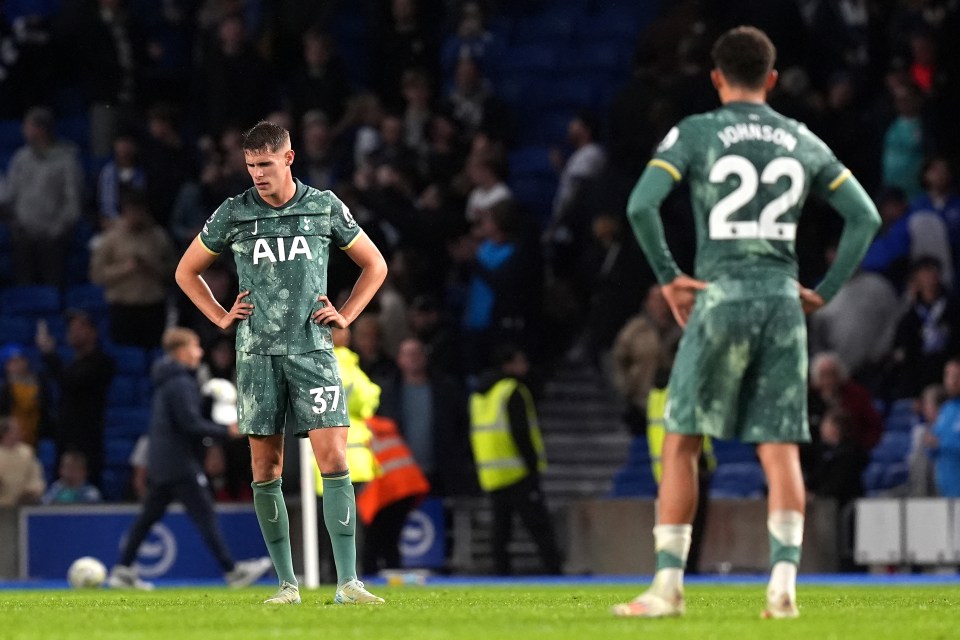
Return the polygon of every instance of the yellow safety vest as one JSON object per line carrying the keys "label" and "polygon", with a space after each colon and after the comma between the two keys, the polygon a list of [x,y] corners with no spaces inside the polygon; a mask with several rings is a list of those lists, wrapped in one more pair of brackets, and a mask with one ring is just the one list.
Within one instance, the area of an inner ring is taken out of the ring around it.
{"label": "yellow safety vest", "polygon": [[486,393],[473,393],[470,398],[471,442],[481,488],[485,491],[491,491],[515,484],[529,474],[526,465],[520,454],[511,433],[507,408],[509,398],[515,391],[519,392],[525,404],[531,440],[538,458],[538,470],[542,472],[546,467],[545,451],[532,396],[528,388],[512,377],[497,381]]}
{"label": "yellow safety vest", "polygon": [[[337,359],[346,398],[349,421],[346,455],[352,483],[361,483],[370,481],[376,476],[376,462],[371,447],[372,434],[365,421],[374,415],[379,405],[381,390],[377,384],[371,381],[359,365],[359,356],[346,347],[334,347],[334,353]],[[315,483],[317,494],[322,495],[323,491],[321,475],[314,459]]]}
{"label": "yellow safety vest", "polygon": [[[653,476],[658,485],[662,481],[662,453],[665,434],[665,416],[668,394],[668,388],[653,388],[648,395],[647,402],[647,438]],[[712,448],[712,442],[708,436],[704,436],[703,445],[703,454],[706,458],[707,466],[711,471],[716,467],[716,461]]]}

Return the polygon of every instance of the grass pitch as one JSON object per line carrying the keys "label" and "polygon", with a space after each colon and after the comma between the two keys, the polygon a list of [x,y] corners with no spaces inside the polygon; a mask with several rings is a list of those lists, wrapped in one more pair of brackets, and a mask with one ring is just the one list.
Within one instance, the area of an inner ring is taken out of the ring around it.
{"label": "grass pitch", "polygon": [[887,639],[929,640],[960,638],[960,586],[950,584],[930,586],[800,586],[801,618],[794,620],[759,620],[764,596],[764,585],[689,585],[686,590],[688,613],[681,619],[650,620],[613,618],[609,613],[609,605],[635,597],[644,585],[434,586],[422,587],[377,587],[371,589],[389,601],[383,606],[345,607],[332,604],[333,588],[303,592],[304,603],[299,606],[267,607],[260,602],[273,591],[259,587],[233,591],[220,587],[158,590],[153,592],[40,590],[0,592],[0,639],[165,640],[275,638],[316,638],[380,640],[403,639],[552,639],[631,638],[767,640],[796,639],[810,640]]}

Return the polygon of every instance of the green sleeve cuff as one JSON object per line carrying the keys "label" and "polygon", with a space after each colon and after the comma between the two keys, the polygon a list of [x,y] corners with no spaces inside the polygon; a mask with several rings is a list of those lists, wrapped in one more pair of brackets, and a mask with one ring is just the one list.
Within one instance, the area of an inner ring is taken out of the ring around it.
{"label": "green sleeve cuff", "polygon": [[674,175],[661,165],[651,163],[644,171],[629,197],[627,214],[637,240],[658,280],[662,284],[669,283],[681,273],[667,245],[659,210],[660,205],[674,187],[675,181]]}

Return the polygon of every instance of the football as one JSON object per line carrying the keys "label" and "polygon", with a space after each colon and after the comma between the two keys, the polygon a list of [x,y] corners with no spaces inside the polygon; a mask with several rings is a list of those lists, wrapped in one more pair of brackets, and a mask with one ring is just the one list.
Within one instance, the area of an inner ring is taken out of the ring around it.
{"label": "football", "polygon": [[75,588],[96,588],[101,586],[107,577],[107,571],[105,565],[98,559],[90,556],[86,556],[77,559],[71,565],[67,574],[67,578],[70,585]]}

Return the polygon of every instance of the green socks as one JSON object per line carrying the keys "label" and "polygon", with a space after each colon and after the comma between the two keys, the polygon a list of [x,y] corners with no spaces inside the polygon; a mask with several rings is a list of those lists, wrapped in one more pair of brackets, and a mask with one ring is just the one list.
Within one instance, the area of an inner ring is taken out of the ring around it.
{"label": "green socks", "polygon": [[288,514],[281,488],[282,479],[259,483],[252,482],[254,507],[264,540],[280,581],[294,585],[298,584],[294,573],[290,543]]}
{"label": "green socks", "polygon": [[322,475],[323,493],[323,514],[324,522],[330,537],[339,586],[352,579],[356,579],[356,550],[355,539],[357,514],[354,489],[349,476],[349,471],[344,471],[333,475]]}
{"label": "green socks", "polygon": [[768,518],[768,531],[770,543],[770,566],[774,567],[781,562],[787,562],[797,566],[800,561],[804,522],[804,516],[801,512],[786,510],[776,510],[769,513]]}

